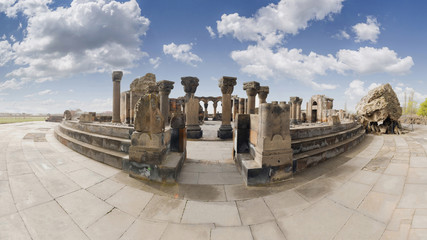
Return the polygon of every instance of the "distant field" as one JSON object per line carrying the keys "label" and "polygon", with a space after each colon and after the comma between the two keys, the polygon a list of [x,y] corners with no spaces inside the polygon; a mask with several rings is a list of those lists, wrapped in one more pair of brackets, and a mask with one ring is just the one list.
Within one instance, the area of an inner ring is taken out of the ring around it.
{"label": "distant field", "polygon": [[0,124],[11,123],[25,122],[34,121],[44,121],[45,119],[45,117],[11,117],[0,117]]}

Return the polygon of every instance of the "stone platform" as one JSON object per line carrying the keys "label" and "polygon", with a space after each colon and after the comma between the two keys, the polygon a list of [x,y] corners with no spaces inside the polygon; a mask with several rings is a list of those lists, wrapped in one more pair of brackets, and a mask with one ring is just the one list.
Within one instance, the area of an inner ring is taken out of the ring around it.
{"label": "stone platform", "polygon": [[222,185],[165,185],[144,183],[131,178],[120,170],[92,160],[75,152],[58,142],[53,135],[54,123],[39,122],[0,125],[0,239],[202,239],[421,239],[426,239],[427,233],[427,154],[427,127],[416,126],[415,132],[404,135],[367,136],[361,144],[349,151],[296,175],[291,180],[272,186],[260,188],[246,187],[242,184]]}

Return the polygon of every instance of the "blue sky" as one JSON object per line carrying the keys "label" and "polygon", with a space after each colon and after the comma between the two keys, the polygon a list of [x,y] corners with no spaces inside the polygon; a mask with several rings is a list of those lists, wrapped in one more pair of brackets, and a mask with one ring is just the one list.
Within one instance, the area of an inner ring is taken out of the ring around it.
{"label": "blue sky", "polygon": [[85,111],[102,111],[111,110],[112,89],[111,72],[115,70],[123,70],[122,91],[127,90],[132,80],[149,72],[156,74],[158,80],[171,80],[176,82],[170,97],[185,95],[179,79],[184,76],[197,76],[200,81],[196,96],[221,96],[217,80],[222,76],[236,76],[238,82],[233,93],[245,97],[242,84],[247,81],[256,81],[271,88],[267,101],[288,101],[290,96],[298,96],[304,98],[303,107],[308,98],[316,94],[324,94],[335,99],[334,108],[346,108],[351,111],[368,90],[380,84],[390,83],[402,101],[404,92],[414,92],[415,100],[420,104],[427,96],[425,78],[427,71],[426,18],[427,2],[422,0],[401,1],[395,0],[283,0],[279,1],[255,0],[191,0],[169,1],[152,0],[140,1],[98,1],[76,0],[72,1],[36,0],[1,0],[0,5],[0,112],[60,113],[67,109],[81,108]]}

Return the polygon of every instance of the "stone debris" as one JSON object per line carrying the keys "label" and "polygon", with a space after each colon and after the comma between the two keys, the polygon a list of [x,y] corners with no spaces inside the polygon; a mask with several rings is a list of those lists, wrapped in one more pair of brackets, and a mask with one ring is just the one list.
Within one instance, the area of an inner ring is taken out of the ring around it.
{"label": "stone debris", "polygon": [[399,120],[402,114],[402,109],[399,101],[396,94],[393,90],[390,84],[385,84],[371,90],[365,97],[363,97],[356,107],[357,113],[360,117],[360,121],[366,130],[367,133],[371,132],[374,133],[399,134],[401,129],[400,125]]}

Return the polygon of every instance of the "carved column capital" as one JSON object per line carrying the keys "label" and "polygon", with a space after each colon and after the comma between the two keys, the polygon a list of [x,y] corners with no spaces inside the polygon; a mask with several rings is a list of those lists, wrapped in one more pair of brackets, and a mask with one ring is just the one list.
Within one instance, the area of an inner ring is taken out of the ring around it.
{"label": "carved column capital", "polygon": [[221,89],[222,94],[231,94],[233,91],[236,84],[237,77],[231,77],[223,76],[219,81],[219,86]]}
{"label": "carved column capital", "polygon": [[266,101],[266,99],[269,93],[269,87],[267,86],[260,86],[260,88],[258,90],[258,94],[260,101],[260,103],[265,103]]}
{"label": "carved column capital", "polygon": [[113,71],[112,75],[112,79],[113,83],[115,81],[121,81],[123,76],[123,72],[121,71]]}
{"label": "carved column capital", "polygon": [[247,82],[243,83],[243,90],[245,90],[246,91],[248,96],[255,96],[257,94],[260,87],[260,84],[258,82],[254,81],[250,82]]}
{"label": "carved column capital", "polygon": [[170,94],[171,91],[174,87],[174,83],[173,81],[163,80],[158,82],[157,81],[157,85],[158,87],[160,92],[164,92],[165,93]]}
{"label": "carved column capital", "polygon": [[187,95],[189,94],[193,94],[195,93],[197,88],[199,84],[199,79],[196,77],[192,77],[188,76],[186,77],[182,77],[181,79],[181,83],[184,87],[184,90]]}

